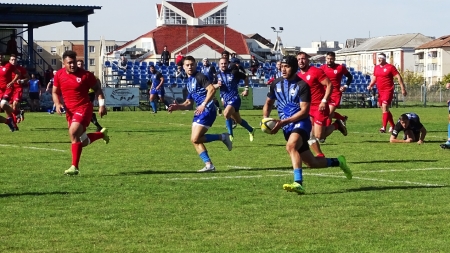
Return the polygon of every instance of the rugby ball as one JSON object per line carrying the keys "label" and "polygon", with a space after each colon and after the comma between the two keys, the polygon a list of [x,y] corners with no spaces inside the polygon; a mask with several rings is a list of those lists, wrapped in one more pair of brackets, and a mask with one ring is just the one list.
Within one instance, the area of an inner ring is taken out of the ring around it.
{"label": "rugby ball", "polygon": [[275,127],[277,121],[273,118],[263,118],[260,123],[260,127],[263,132],[269,134],[271,134],[271,130]]}

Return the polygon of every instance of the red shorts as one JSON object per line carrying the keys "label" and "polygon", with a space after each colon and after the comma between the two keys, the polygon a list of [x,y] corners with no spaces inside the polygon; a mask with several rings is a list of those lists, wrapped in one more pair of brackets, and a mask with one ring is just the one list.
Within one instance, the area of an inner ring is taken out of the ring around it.
{"label": "red shorts", "polygon": [[93,106],[89,106],[85,107],[79,107],[72,110],[71,111],[66,109],[66,118],[68,123],[69,129],[73,122],[77,122],[81,124],[83,127],[83,132],[85,132],[90,123],[92,116],[93,110]]}
{"label": "red shorts", "polygon": [[325,126],[330,113],[329,106],[325,106],[325,110],[321,111],[319,110],[319,106],[317,105],[311,105],[310,108],[310,115],[313,119],[313,123],[318,125]]}
{"label": "red shorts", "polygon": [[4,99],[8,101],[10,100],[13,90],[12,86],[11,88],[7,88],[5,85],[4,87],[0,87],[0,99]]}
{"label": "red shorts", "polygon": [[338,107],[340,105],[342,94],[342,92],[333,92],[330,97],[329,104],[330,105],[335,106],[333,107]]}
{"label": "red shorts", "polygon": [[14,101],[20,102],[22,100],[23,92],[23,88],[21,87],[14,87],[13,92],[10,98],[10,103],[12,103]]}
{"label": "red shorts", "polygon": [[393,98],[394,92],[392,91],[379,91],[379,95],[378,102],[380,106],[383,104],[391,105]]}

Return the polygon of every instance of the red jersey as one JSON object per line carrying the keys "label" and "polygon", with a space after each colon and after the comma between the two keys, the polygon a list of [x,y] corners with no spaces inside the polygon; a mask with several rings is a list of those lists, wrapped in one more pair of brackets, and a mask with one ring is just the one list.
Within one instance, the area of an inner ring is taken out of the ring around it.
{"label": "red jersey", "polygon": [[378,65],[377,64],[374,68],[374,76],[376,77],[376,81],[377,89],[380,91],[393,91],[394,87],[394,84],[393,79],[395,75],[399,74],[399,73],[396,68],[396,67],[390,64],[385,64],[384,66]]}
{"label": "red jersey", "polygon": [[324,64],[319,67],[323,70],[326,75],[330,80],[333,86],[333,93],[342,93],[340,89],[342,78],[344,75],[348,75],[349,73],[346,67],[339,64],[335,64],[334,68],[327,65],[328,64]]}
{"label": "red jersey", "polygon": [[319,83],[328,77],[324,73],[321,69],[311,66],[310,66],[308,70],[304,73],[303,74],[300,70],[297,74],[300,78],[306,82],[310,87],[311,95],[311,105],[319,105],[324,97],[326,92],[326,88],[323,84]]}
{"label": "red jersey", "polygon": [[[26,74],[27,74],[27,70],[21,66],[16,66],[16,69],[20,71],[19,79],[24,79]],[[22,84],[20,84],[16,81],[13,85],[14,88],[22,88]],[[15,77],[15,73],[13,71],[12,76],[13,79]]]}
{"label": "red jersey", "polygon": [[10,83],[13,79],[13,73],[15,77],[15,71],[16,67],[8,62],[8,63],[4,64],[6,65],[0,66],[0,87],[6,87],[8,83]]}
{"label": "red jersey", "polygon": [[59,88],[61,91],[65,106],[66,109],[70,111],[75,111],[76,108],[81,107],[85,107],[92,106],[92,103],[90,101],[88,93],[90,88],[92,88],[96,85],[97,81],[93,73],[87,71],[80,68],[74,73],[67,73],[64,68],[57,71],[54,77],[54,86]]}

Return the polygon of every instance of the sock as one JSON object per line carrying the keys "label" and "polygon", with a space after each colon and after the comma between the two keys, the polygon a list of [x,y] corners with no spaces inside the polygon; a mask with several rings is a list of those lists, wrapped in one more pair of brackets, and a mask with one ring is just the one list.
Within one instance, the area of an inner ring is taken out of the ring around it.
{"label": "sock", "polygon": [[203,152],[199,154],[200,157],[204,163],[207,163],[212,161],[210,159],[207,151],[203,151]]}
{"label": "sock", "polygon": [[226,126],[229,134],[233,136],[233,131],[232,124],[233,126],[233,121],[230,117],[230,119],[227,119],[226,122]]}
{"label": "sock", "polygon": [[218,100],[214,100],[214,103],[216,107],[220,109],[220,105]]}
{"label": "sock", "polygon": [[391,112],[390,111],[386,113],[388,113],[388,121],[391,127],[394,128],[395,124],[394,123],[393,117]]}
{"label": "sock", "polygon": [[103,133],[99,132],[94,132],[96,133],[88,133],[87,135],[90,140],[90,144],[91,143],[99,139],[103,138]]}
{"label": "sock", "polygon": [[327,167],[338,167],[340,164],[337,158],[326,158],[327,162]]}
{"label": "sock", "polygon": [[246,130],[247,128],[247,131],[251,132],[253,131],[253,127],[252,127],[247,123],[249,122],[246,122],[243,118],[240,125],[244,127]]}
{"label": "sock", "polygon": [[334,112],[334,118],[337,119],[341,120],[345,120],[345,117],[338,113],[339,112]]}
{"label": "sock", "polygon": [[72,143],[72,149],[71,147],[72,155],[72,165],[78,168],[81,155],[82,151],[82,143],[80,142],[76,142],[78,143]]}
{"label": "sock", "polygon": [[337,122],[336,122],[332,124],[334,128],[334,130],[337,130],[339,126]]}
{"label": "sock", "polygon": [[153,112],[157,112],[156,103],[153,101],[151,101],[150,104],[152,108]]}
{"label": "sock", "polygon": [[300,184],[302,184],[302,169],[300,168],[295,168],[294,171],[294,181]]}
{"label": "sock", "polygon": [[206,139],[205,143],[211,142],[214,141],[221,140],[222,138],[221,134],[205,134]]}
{"label": "sock", "polygon": [[56,111],[56,107],[57,106],[53,105],[52,110],[54,113]]}
{"label": "sock", "polygon": [[325,158],[325,155],[323,153],[319,153],[315,156],[318,158]]}
{"label": "sock", "polygon": [[385,130],[387,124],[388,118],[388,113],[386,112],[382,114],[382,126]]}
{"label": "sock", "polygon": [[326,126],[330,126],[332,121],[329,117],[326,121]]}
{"label": "sock", "polygon": [[448,125],[448,138],[450,141],[450,122]]}

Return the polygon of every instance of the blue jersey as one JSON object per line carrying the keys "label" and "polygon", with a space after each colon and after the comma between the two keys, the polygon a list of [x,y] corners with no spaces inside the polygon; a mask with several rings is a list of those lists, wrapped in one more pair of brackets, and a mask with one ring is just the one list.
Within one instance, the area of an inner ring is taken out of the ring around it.
{"label": "blue jersey", "polygon": [[226,102],[238,98],[239,96],[238,88],[240,80],[245,80],[246,76],[244,73],[237,71],[232,71],[228,69],[229,70],[223,71],[219,71],[216,76],[217,80],[221,82],[220,91],[220,97]]}
{"label": "blue jersey", "polygon": [[407,116],[409,120],[409,123],[407,127],[405,129],[402,125],[400,121],[401,120],[398,120],[393,130],[391,135],[395,136],[396,137],[398,136],[399,132],[407,130],[411,130],[415,133],[418,133],[423,128],[423,124],[420,121],[420,119],[418,115],[414,113],[406,113]]}
{"label": "blue jersey", "polygon": [[[271,99],[277,100],[277,106],[278,114],[280,119],[285,119],[291,117],[302,109],[300,107],[300,102],[311,102],[311,93],[308,84],[301,79],[297,75],[293,80],[289,80],[282,78],[277,78],[270,86],[269,92],[267,96]],[[283,131],[287,129],[292,128],[292,123],[283,127]],[[310,121],[309,117],[306,117],[304,123],[308,125]],[[308,111],[307,115],[310,113]]]}
{"label": "blue jersey", "polygon": [[215,83],[215,77],[216,71],[214,67],[210,65],[206,66],[202,66],[201,68],[201,71],[211,83]]}
{"label": "blue jersey", "polygon": [[39,84],[39,80],[37,79],[31,79],[30,81],[29,79],[29,84],[30,84],[29,88],[29,92],[39,92],[40,89]]}
{"label": "blue jersey", "polygon": [[[156,88],[161,82],[161,78],[163,77],[161,73],[157,71],[155,73],[151,73],[150,71],[150,78],[152,83],[152,87],[150,88],[155,89],[156,89]],[[164,88],[162,87],[161,87],[162,89]]]}
{"label": "blue jersey", "polygon": [[[187,99],[194,100],[197,105],[198,105],[202,104],[205,100],[207,95],[207,92],[206,87],[210,85],[211,83],[202,73],[198,72],[196,72],[193,76],[189,76],[186,85],[188,93]],[[212,99],[209,104],[206,105],[207,108],[212,108],[210,107],[214,105]]]}

